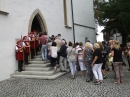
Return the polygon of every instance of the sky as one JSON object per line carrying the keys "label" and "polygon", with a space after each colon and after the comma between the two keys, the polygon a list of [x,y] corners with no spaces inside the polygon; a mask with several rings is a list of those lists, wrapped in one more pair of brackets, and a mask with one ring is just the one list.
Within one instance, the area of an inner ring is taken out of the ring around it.
{"label": "sky", "polygon": [[105,28],[101,26],[98,26],[98,30],[97,34],[98,32],[97,38],[97,42],[100,41],[100,42],[103,41],[103,33],[100,32]]}
{"label": "sky", "polygon": [[[98,24],[98,32],[96,32],[100,35],[97,35],[97,41],[103,41],[104,39],[103,38],[103,34],[100,32],[105,28],[103,26],[99,26]],[[107,2],[108,2],[108,0],[104,0]]]}

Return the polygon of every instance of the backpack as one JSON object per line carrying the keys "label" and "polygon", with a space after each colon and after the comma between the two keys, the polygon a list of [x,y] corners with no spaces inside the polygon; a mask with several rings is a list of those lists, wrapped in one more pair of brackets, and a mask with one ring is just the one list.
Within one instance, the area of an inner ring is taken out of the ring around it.
{"label": "backpack", "polygon": [[51,57],[56,58],[57,58],[57,47],[51,47]]}
{"label": "backpack", "polygon": [[82,54],[83,50],[83,48],[82,47],[78,47],[82,49],[80,50],[78,50],[78,54]]}
{"label": "backpack", "polygon": [[[78,50],[78,60],[83,60],[83,58],[80,56],[79,55],[83,55],[83,48],[81,47],[78,48],[79,50]],[[80,49],[79,48],[80,48]]]}

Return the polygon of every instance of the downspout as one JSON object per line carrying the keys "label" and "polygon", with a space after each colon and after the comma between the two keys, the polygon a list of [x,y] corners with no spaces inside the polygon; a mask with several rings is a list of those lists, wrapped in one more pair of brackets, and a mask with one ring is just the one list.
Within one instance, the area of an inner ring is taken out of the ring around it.
{"label": "downspout", "polygon": [[72,21],[73,29],[73,33],[74,45],[75,43],[75,32],[74,23],[74,19],[73,6],[73,1],[71,0],[71,7],[72,17]]}

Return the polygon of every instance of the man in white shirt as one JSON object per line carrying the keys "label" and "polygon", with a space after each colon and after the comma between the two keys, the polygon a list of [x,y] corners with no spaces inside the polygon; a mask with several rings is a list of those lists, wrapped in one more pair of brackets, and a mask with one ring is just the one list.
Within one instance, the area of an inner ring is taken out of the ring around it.
{"label": "man in white shirt", "polygon": [[62,40],[61,35],[62,34],[59,34],[57,35],[60,40]]}

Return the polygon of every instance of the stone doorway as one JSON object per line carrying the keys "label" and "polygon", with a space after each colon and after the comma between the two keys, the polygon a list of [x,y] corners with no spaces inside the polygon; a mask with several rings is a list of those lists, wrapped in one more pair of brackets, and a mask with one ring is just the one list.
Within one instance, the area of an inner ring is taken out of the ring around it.
{"label": "stone doorway", "polygon": [[39,21],[41,21],[39,19],[40,17],[38,13],[34,18],[32,24],[31,31],[37,30],[35,31],[40,32],[42,32],[41,26]]}
{"label": "stone doorway", "polygon": [[28,32],[30,32],[34,30],[37,30],[39,32],[37,33],[42,33],[46,32],[47,35],[48,33],[48,32],[45,20],[42,14],[39,9],[37,9],[32,13],[29,23]]}

